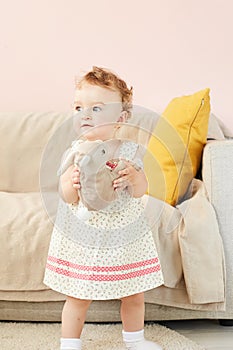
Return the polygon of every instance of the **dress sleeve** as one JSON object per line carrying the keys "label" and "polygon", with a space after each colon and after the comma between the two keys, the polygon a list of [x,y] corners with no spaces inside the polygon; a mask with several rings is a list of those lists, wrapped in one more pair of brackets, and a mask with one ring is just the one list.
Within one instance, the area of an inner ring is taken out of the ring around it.
{"label": "dress sleeve", "polygon": [[121,158],[123,158],[130,161],[135,164],[135,167],[141,169],[143,169],[143,157],[145,152],[144,147],[136,143],[129,141],[131,142],[124,142],[121,146],[119,154]]}

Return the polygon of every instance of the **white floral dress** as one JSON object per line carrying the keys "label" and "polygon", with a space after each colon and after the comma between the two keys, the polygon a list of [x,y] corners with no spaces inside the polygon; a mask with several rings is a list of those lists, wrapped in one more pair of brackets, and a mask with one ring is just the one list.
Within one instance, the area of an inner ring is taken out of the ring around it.
{"label": "white floral dress", "polygon": [[[163,284],[163,277],[155,243],[144,213],[144,207],[140,198],[132,198],[127,191],[122,191],[118,198],[101,211],[90,211],[87,216],[83,215],[84,205],[80,202],[77,207],[60,201],[51,240],[45,273],[44,283],[52,289],[66,295],[82,299],[97,300],[117,299],[152,289]],[[138,145],[131,142],[125,142],[120,146],[119,155],[129,160],[135,161],[135,156]]]}

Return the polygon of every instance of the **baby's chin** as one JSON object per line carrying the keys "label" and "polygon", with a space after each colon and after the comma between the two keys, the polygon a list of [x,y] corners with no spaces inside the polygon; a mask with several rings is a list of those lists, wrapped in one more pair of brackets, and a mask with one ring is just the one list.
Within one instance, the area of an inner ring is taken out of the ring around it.
{"label": "baby's chin", "polygon": [[91,129],[93,129],[89,126],[80,126],[80,127],[76,129],[76,133],[77,131],[79,135],[84,137],[89,140],[90,139],[92,139],[94,137],[93,132]]}
{"label": "baby's chin", "polygon": [[112,126],[109,128],[105,126],[103,127],[94,127],[86,125],[80,127],[80,135],[84,137],[86,139],[90,141],[101,140],[106,141],[104,140],[108,140],[114,138],[114,130],[112,127]]}
{"label": "baby's chin", "polygon": [[86,139],[89,141],[102,140],[102,137],[94,132],[91,132],[93,131],[86,129],[88,130],[81,130],[81,135]]}

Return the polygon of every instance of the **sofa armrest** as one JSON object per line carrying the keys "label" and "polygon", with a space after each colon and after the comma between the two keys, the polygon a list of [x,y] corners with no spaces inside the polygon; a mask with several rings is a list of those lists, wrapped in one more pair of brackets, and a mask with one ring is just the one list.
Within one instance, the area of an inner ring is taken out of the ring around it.
{"label": "sofa armrest", "polygon": [[[206,187],[208,194],[210,200],[212,204],[218,208],[220,204],[224,214],[225,213],[226,201],[232,201],[232,209],[233,207],[233,138],[232,140],[214,141],[208,142],[204,149],[203,156],[202,177]],[[233,225],[233,217],[231,223]]]}
{"label": "sofa armrest", "polygon": [[233,139],[230,140],[216,141],[211,141],[205,146],[203,156],[202,177],[206,187],[210,202],[211,202],[215,210],[219,226],[220,233],[222,237],[224,247],[226,262],[226,271],[227,275],[226,279],[227,283],[227,294],[226,307],[231,309],[233,315],[233,302],[232,298],[233,292],[233,259],[232,255],[233,247]]}

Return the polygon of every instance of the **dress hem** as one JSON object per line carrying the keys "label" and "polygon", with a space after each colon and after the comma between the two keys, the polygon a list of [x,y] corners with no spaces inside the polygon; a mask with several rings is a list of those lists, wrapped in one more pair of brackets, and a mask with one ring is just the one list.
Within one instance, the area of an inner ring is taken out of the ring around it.
{"label": "dress hem", "polygon": [[127,293],[113,297],[106,297],[108,298],[101,297],[103,298],[97,297],[91,297],[93,298],[87,297],[79,296],[76,294],[67,292],[67,293],[62,292],[56,288],[55,289],[52,285],[48,285],[45,281],[43,283],[50,288],[55,291],[65,296],[70,297],[71,297],[83,300],[101,301],[114,300],[119,300],[122,298],[141,293],[157,288],[163,285],[164,285],[164,281],[160,281],[162,282],[158,284],[156,284],[156,286],[149,288],[147,287],[140,289],[132,294]]}

